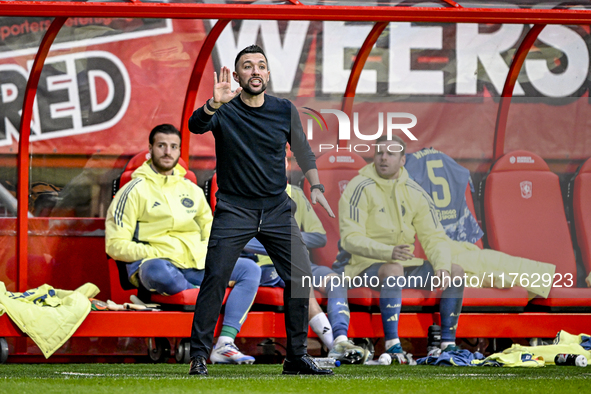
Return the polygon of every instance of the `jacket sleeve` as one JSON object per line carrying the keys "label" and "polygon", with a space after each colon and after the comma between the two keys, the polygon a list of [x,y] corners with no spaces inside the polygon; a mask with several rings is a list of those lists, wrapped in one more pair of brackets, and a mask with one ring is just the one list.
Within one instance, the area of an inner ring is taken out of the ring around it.
{"label": "jacket sleeve", "polygon": [[327,239],[326,234],[319,233],[315,232],[301,232],[302,237],[305,244],[308,249],[312,249],[324,247],[326,245]]}
{"label": "jacket sleeve", "polygon": [[209,115],[204,111],[203,106],[194,111],[188,122],[188,127],[191,132],[195,134],[203,134],[210,130],[214,129],[214,115]]}
{"label": "jacket sleeve", "polygon": [[316,158],[308,142],[302,127],[298,111],[293,104],[290,104],[291,118],[291,126],[289,139],[290,149],[293,153],[299,166],[301,168],[304,175],[311,169],[316,169]]}
{"label": "jacket sleeve", "polygon": [[140,191],[137,185],[138,182],[133,181],[129,183],[117,193],[108,210],[105,222],[106,252],[113,259],[126,262],[132,262],[146,258],[157,257],[156,252],[151,245],[133,241],[139,215],[139,203],[138,198]]}
{"label": "jacket sleeve", "polygon": [[413,218],[413,224],[420,242],[430,263],[433,265],[434,271],[441,269],[451,272],[451,254],[450,241],[438,219],[436,209],[431,197],[424,192],[415,199],[418,205]]}
{"label": "jacket sleeve", "polygon": [[385,262],[392,262],[392,252],[395,247],[373,240],[367,236],[366,224],[368,216],[369,202],[369,197],[368,187],[363,188],[360,193],[354,193],[356,183],[350,182],[339,201],[339,220],[341,239],[341,245],[343,249],[352,254]]}

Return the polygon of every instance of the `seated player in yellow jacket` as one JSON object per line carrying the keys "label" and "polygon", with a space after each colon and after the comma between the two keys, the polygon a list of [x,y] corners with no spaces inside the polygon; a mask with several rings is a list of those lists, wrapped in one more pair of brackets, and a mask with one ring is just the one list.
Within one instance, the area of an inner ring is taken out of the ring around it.
{"label": "seated player in yellow jacket", "polygon": [[[212,213],[201,188],[185,178],[186,170],[177,163],[180,157],[181,134],[173,125],[164,124],[154,127],[149,136],[150,158],[132,174],[132,180],[119,190],[109,208],[106,220],[106,253],[113,258],[127,263],[128,276],[131,283],[164,295],[172,295],[184,290],[200,286],[204,276],[205,259],[212,220]],[[258,289],[260,278],[260,268],[251,259],[241,258],[236,263],[229,285],[234,287],[227,300],[222,331],[210,358],[213,363],[253,364],[255,358],[241,353],[233,342],[246,318]]]}

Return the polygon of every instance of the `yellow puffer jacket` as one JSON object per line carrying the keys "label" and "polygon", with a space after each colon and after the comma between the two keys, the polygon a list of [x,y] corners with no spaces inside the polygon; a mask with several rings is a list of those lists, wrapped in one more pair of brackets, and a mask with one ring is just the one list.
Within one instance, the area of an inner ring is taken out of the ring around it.
{"label": "yellow puffer jacket", "polygon": [[54,289],[51,285],[45,284],[37,288],[28,290],[23,293],[15,293],[7,291],[3,282],[0,282],[0,317],[6,312],[15,324],[35,342],[47,359],[68,340],[82,323],[91,310],[91,303],[89,299],[99,293],[98,287],[89,282],[73,291]]}
{"label": "yellow puffer jacket", "polygon": [[210,234],[212,219],[212,213],[201,188],[183,177],[186,172],[179,164],[175,167],[173,175],[167,176],[159,174],[151,168],[149,159],[132,174],[132,180],[119,190],[109,208],[106,219],[106,251],[108,255],[117,260],[129,262],[150,258],[167,258],[176,266],[182,269],[190,268],[204,269],[207,243]]}

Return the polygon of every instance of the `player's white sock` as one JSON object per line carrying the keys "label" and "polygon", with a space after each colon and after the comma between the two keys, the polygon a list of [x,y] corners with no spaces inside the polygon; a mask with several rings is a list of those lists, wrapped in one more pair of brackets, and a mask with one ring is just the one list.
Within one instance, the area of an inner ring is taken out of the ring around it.
{"label": "player's white sock", "polygon": [[332,328],[329,321],[327,317],[324,313],[319,313],[310,319],[309,324],[312,329],[321,340],[326,347],[330,350],[332,349],[334,341]]}
{"label": "player's white sock", "polygon": [[455,345],[455,342],[449,341],[447,342],[441,342],[440,348],[443,350],[444,350],[450,345]]}
{"label": "player's white sock", "polygon": [[385,349],[387,350],[391,348],[393,346],[400,343],[400,342],[399,338],[393,338],[395,339],[386,340],[385,343]]}
{"label": "player's white sock", "polygon": [[215,346],[217,348],[226,344],[227,343],[232,343],[234,342],[233,338],[226,336],[220,336]]}

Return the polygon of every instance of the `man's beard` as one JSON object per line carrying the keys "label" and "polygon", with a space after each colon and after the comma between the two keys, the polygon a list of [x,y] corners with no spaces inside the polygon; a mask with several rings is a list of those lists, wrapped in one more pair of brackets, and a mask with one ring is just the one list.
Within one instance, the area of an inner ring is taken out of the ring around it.
{"label": "man's beard", "polygon": [[250,86],[248,82],[244,83],[241,81],[240,85],[246,93],[247,93],[253,96],[259,95],[265,91],[267,87],[267,83],[261,78],[259,78],[261,81],[261,86],[260,86],[258,91],[254,91]]}
{"label": "man's beard", "polygon": [[166,172],[172,170],[177,164],[180,158],[180,156],[168,167],[166,166],[158,159],[153,158],[152,163],[155,168],[158,172]]}

